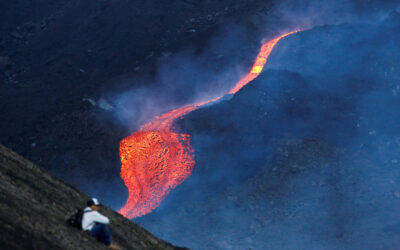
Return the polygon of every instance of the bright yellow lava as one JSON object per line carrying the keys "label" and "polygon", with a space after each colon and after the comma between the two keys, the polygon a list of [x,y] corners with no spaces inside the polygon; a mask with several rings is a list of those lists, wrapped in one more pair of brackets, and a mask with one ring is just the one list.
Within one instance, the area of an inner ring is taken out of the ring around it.
{"label": "bright yellow lava", "polygon": [[260,73],[262,71],[263,67],[261,66],[254,66],[251,71],[251,73],[256,74]]}

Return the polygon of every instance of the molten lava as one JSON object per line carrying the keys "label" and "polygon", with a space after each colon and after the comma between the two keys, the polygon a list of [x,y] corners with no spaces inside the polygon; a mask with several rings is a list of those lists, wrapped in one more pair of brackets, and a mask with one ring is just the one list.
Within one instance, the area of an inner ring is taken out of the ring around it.
{"label": "molten lava", "polygon": [[[168,112],[160,116],[158,116],[152,121],[144,125],[136,132],[121,141],[120,146],[120,156],[122,165],[121,170],[121,176],[128,188],[129,196],[125,205],[119,212],[128,218],[132,218],[144,215],[156,208],[170,191],[185,180],[191,173],[195,164],[194,155],[194,151],[190,144],[190,135],[186,134],[182,134],[173,131],[173,124],[175,120],[187,114],[203,105],[219,100],[222,96],[214,99],[198,103],[188,105]],[[280,39],[296,32],[295,31],[280,36],[264,44],[261,49],[250,72],[239,81],[229,92],[229,94],[234,94],[260,74],[271,52]]]}

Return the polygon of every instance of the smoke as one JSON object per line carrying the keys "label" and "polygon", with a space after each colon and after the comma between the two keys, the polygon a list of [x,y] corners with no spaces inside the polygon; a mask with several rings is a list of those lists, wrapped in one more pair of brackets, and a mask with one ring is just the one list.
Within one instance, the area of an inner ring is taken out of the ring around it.
{"label": "smoke", "polygon": [[389,12],[398,9],[399,4],[397,0],[381,1],[341,0],[337,1],[321,0],[323,1],[313,0],[308,1],[298,0],[285,0],[283,1],[279,1],[273,8],[264,18],[264,22],[267,27],[271,27],[271,25],[280,27],[281,29],[294,28],[309,29],[317,26],[330,25],[335,25],[343,23],[354,23],[365,22],[374,23],[383,21],[387,16]]}
{"label": "smoke", "polygon": [[226,93],[245,72],[245,68],[249,65],[244,65],[255,53],[250,39],[255,35],[248,32],[243,26],[230,22],[218,30],[216,35],[200,50],[189,46],[178,53],[163,52],[157,60],[155,76],[140,76],[126,80],[125,85],[141,86],[111,94],[111,98],[116,109],[115,114],[118,119],[132,131],[137,130],[139,126],[151,120],[156,116],[181,106],[215,98]]}

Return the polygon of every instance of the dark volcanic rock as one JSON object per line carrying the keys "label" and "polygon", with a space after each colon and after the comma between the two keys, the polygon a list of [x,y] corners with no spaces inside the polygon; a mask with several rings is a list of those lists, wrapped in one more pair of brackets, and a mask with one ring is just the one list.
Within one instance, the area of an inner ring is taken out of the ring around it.
{"label": "dark volcanic rock", "polygon": [[[84,207],[86,201],[90,197],[75,188],[54,177],[10,150],[0,145],[0,241],[1,249],[108,249],[87,234],[66,224],[65,220],[79,208]],[[113,241],[124,249],[178,249],[168,243],[156,238],[144,229],[115,212],[106,207],[102,207],[102,213],[109,217]]]}
{"label": "dark volcanic rock", "polygon": [[[262,171],[245,181],[229,185],[222,191],[204,194],[187,186],[179,187],[165,200],[163,205],[153,213],[142,218],[135,219],[161,237],[172,239],[193,249],[303,249],[308,247],[323,249],[394,249],[399,239],[399,223],[397,219],[397,209],[400,205],[398,188],[400,175],[397,164],[389,163],[379,166],[361,150],[352,156],[347,150],[338,150],[316,139],[285,139],[272,145],[275,149],[271,161],[259,164]],[[207,178],[194,175],[189,178],[207,181]],[[163,230],[160,225],[170,229]],[[224,186],[224,179],[219,180]],[[188,185],[193,181],[188,179]]]}
{"label": "dark volcanic rock", "polygon": [[[160,234],[170,238],[180,238],[180,242],[185,242],[195,249],[200,249],[204,247],[208,249],[279,249],[276,244],[282,244],[275,239],[270,241],[264,239],[278,237],[285,232],[273,232],[282,223],[292,223],[300,222],[301,218],[310,216],[311,207],[318,206],[320,202],[318,196],[331,194],[331,186],[320,183],[332,182],[336,180],[333,185],[340,185],[337,181],[339,170],[345,166],[340,165],[342,155],[332,147],[313,139],[305,139],[301,140],[286,140],[275,144],[276,150],[272,161],[261,165],[264,170],[243,182],[231,185],[223,191],[217,192],[204,198],[197,197],[197,202],[189,198],[178,205],[177,202],[170,202],[167,206],[174,206],[180,213],[168,213],[169,210],[157,212],[139,220],[156,231],[163,231],[156,228],[160,224],[175,228],[174,230]],[[194,225],[196,233],[184,231],[185,225]],[[305,195],[310,188],[316,190],[312,199]],[[174,226],[172,221],[185,221],[184,225]],[[304,177],[313,182],[306,183],[298,182]],[[337,198],[337,202],[344,202],[345,197]],[[291,203],[296,204],[294,209],[287,206]],[[200,228],[209,228],[206,232],[201,232]],[[323,217],[323,213],[314,215],[315,217]],[[293,230],[299,230],[298,235],[302,234],[300,230],[293,227]],[[351,175],[346,178],[351,180]]]}

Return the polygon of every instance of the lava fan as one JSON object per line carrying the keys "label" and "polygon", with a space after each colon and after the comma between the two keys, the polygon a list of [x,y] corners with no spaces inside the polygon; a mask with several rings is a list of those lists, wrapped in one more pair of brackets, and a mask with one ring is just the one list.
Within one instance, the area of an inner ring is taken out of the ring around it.
{"label": "lava fan", "polygon": [[[136,132],[121,141],[120,146],[120,156],[122,165],[121,170],[121,176],[128,188],[129,196],[125,205],[119,212],[128,218],[132,218],[144,215],[156,208],[170,191],[185,180],[191,173],[195,165],[194,152],[190,144],[190,135],[175,132],[172,127],[175,120],[182,116],[191,112],[201,106],[218,100],[222,97],[217,98],[199,103],[191,104],[168,112],[160,116],[155,117],[154,120],[144,125]],[[250,72],[239,81],[229,92],[229,94],[234,94],[260,74],[268,58],[274,47],[278,42],[282,38],[296,32],[294,31],[280,36],[264,44],[261,49]]]}

